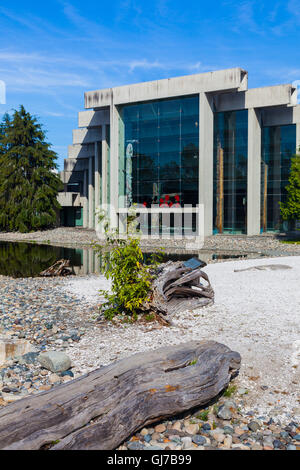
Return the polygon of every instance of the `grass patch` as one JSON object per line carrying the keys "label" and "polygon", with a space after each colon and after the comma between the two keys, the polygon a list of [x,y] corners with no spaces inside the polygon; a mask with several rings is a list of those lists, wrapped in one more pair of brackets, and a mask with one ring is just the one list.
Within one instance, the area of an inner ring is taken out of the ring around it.
{"label": "grass patch", "polygon": [[208,421],[209,409],[205,410],[204,410],[196,415],[197,418],[203,421]]}
{"label": "grass patch", "polygon": [[228,397],[230,397],[236,392],[237,388],[235,385],[229,385],[225,390],[223,394],[223,396]]}

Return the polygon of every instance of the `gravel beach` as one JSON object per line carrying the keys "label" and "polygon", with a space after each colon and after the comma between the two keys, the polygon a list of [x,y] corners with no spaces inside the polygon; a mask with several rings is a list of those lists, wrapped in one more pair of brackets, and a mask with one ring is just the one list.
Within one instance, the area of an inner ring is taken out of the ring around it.
{"label": "gravel beach", "polygon": [[[28,340],[35,348],[33,355],[11,360],[0,367],[0,406],[4,406],[29,394],[41,392],[96,368],[137,352],[154,349],[160,346],[204,339],[212,339],[223,343],[242,354],[242,364],[239,376],[233,381],[230,397],[221,397],[216,405],[184,415],[142,430],[123,444],[119,449],[181,449],[208,450],[214,448],[229,449],[284,449],[295,450],[300,447],[300,394],[299,387],[300,347],[300,297],[299,292],[300,256],[282,257],[220,262],[209,264],[205,269],[215,290],[215,305],[192,312],[185,312],[175,317],[173,326],[165,327],[156,322],[130,323],[96,321],[101,300],[97,290],[109,288],[109,282],[102,276],[91,275],[83,277],[47,279],[39,278],[14,279],[2,276],[0,280],[0,334],[8,337]],[[39,352],[60,351],[65,353],[72,359],[72,368],[64,373],[54,373],[41,367],[37,359]],[[267,268],[263,270],[247,268],[263,265],[277,265],[277,269]]]}

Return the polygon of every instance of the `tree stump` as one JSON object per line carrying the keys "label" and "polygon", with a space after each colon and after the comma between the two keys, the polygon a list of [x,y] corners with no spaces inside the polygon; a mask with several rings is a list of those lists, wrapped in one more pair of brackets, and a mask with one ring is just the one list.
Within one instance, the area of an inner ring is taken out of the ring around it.
{"label": "tree stump", "polygon": [[241,359],[240,355],[222,344],[212,341],[196,341],[162,348],[137,354],[91,372],[81,377],[42,393],[22,399],[7,406],[0,411],[0,449],[39,449],[48,444],[51,449],[102,450],[113,450],[131,435],[143,427],[160,420],[208,403],[226,387],[231,379],[239,370]]}
{"label": "tree stump", "polygon": [[174,262],[170,261],[162,265],[161,269],[153,283],[152,290],[151,301],[144,306],[145,310],[153,311],[161,317],[167,323],[172,324],[171,318],[175,313],[186,310],[193,310],[200,307],[212,305],[214,302],[214,291],[211,285],[207,274],[201,268],[193,269],[185,266],[183,262]]}

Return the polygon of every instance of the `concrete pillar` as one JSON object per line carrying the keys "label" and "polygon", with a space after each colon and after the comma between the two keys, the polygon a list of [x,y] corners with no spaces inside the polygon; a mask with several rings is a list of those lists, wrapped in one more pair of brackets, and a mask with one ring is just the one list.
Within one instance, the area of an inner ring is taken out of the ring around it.
{"label": "concrete pillar", "polygon": [[103,204],[107,204],[107,184],[108,162],[108,148],[106,132],[106,126],[104,125],[103,124],[102,128],[101,157],[101,165],[102,173],[101,177],[102,181],[102,202]]}
{"label": "concrete pillar", "polygon": [[95,213],[95,221],[94,226],[96,227],[98,224],[98,215],[96,215],[96,212],[100,205],[101,199],[100,191],[101,187],[100,180],[100,156],[99,154],[100,144],[99,142],[95,142],[95,171],[94,176],[95,184],[94,182],[95,192],[95,205],[94,209]]}
{"label": "concrete pillar", "polygon": [[83,182],[83,226],[85,228],[89,227],[88,226],[88,186],[87,182],[88,176],[88,171],[86,170],[84,171]]}
{"label": "concrete pillar", "polygon": [[[212,234],[213,228],[213,151],[214,129],[214,118],[212,97],[208,94],[202,91],[199,96],[200,101],[199,106],[200,107],[199,112],[199,204],[204,204],[204,236],[208,236]],[[199,229],[202,231],[200,226]]]}
{"label": "concrete pillar", "polygon": [[248,173],[247,196],[247,235],[260,235],[260,228],[261,208],[260,210],[261,198],[261,134],[260,111],[253,108],[249,108],[248,113]]}
{"label": "concrete pillar", "polygon": [[82,270],[82,274],[88,274],[88,249],[84,248],[83,251],[83,261]]}
{"label": "concrete pillar", "polygon": [[119,114],[117,108],[112,103],[110,107],[110,121],[111,125],[110,130],[110,192],[110,220],[111,228],[118,228],[118,219],[117,215],[119,194],[119,179],[118,177],[119,165]]}
{"label": "concrete pillar", "polygon": [[94,196],[93,175],[93,158],[95,157],[90,157],[89,159],[88,180],[88,201],[89,223],[88,225],[90,229],[94,228]]}

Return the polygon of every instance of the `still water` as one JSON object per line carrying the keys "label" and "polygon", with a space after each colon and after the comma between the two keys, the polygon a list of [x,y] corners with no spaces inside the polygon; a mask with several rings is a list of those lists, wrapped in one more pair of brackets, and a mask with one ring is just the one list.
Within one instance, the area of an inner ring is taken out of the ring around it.
{"label": "still water", "polygon": [[[19,242],[6,242],[0,241],[0,274],[17,278],[20,277],[34,277],[39,276],[42,271],[54,264],[57,260],[64,259],[70,260],[70,265],[75,275],[83,275],[93,273],[100,273],[101,263],[101,257],[91,248],[76,248],[60,247],[46,244],[42,244]],[[165,253],[163,256],[163,261],[171,260],[176,261],[180,260],[184,261],[193,257],[197,257],[207,263],[219,259],[231,259],[253,257],[252,253],[228,252],[218,252],[206,250],[201,250],[197,252],[181,253]],[[144,253],[145,259],[152,253]]]}

